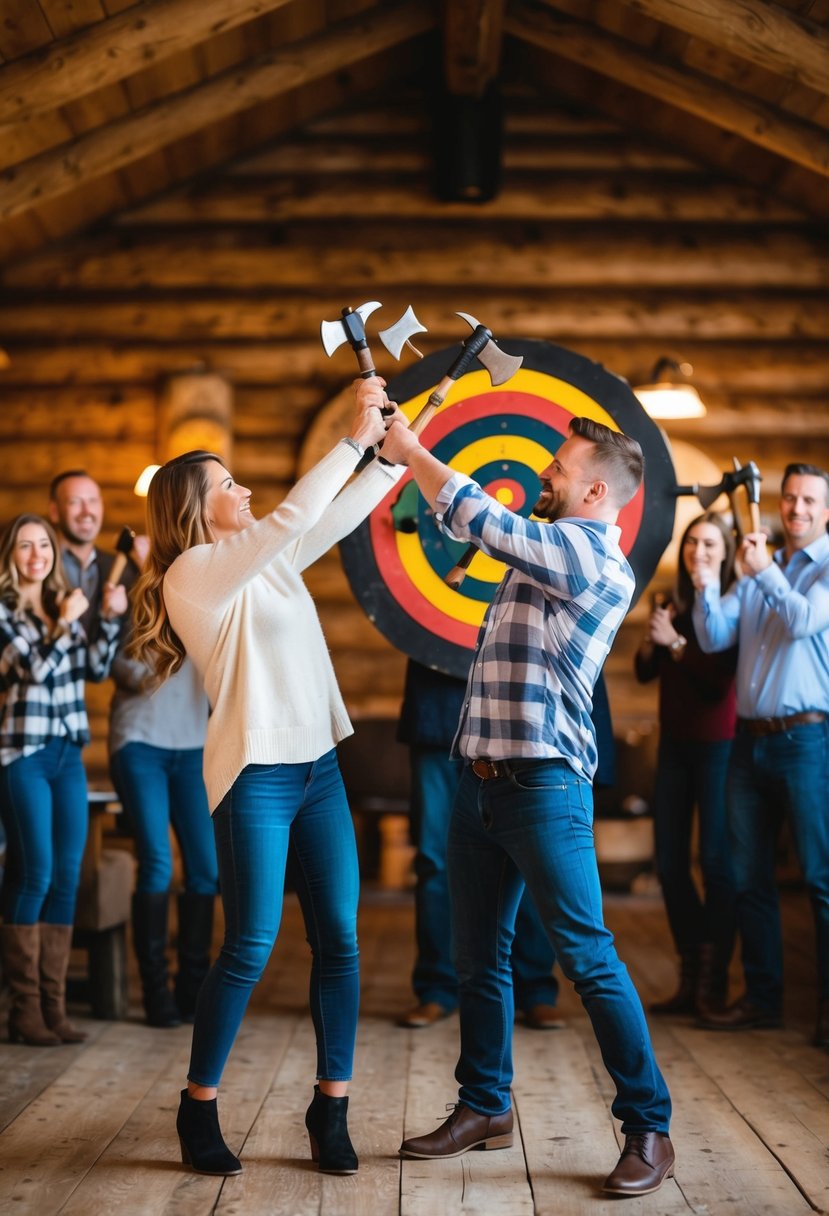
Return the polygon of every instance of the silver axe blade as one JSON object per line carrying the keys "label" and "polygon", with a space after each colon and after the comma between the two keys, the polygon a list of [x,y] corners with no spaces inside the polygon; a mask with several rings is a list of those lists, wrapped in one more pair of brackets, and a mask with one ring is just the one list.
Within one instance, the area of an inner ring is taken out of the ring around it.
{"label": "silver axe blade", "polygon": [[[322,321],[320,327],[320,334],[323,347],[327,355],[331,357],[338,347],[347,341],[353,345],[358,341],[365,342],[365,320],[376,310],[382,306],[379,301],[369,301],[352,310],[344,308],[342,317],[335,321]],[[358,317],[360,321],[349,321],[353,317]]]}
{"label": "silver axe blade", "polygon": [[422,352],[415,347],[410,340],[413,335],[420,332],[429,332],[418,320],[411,305],[392,326],[378,332],[379,337],[385,347],[394,358],[399,360],[404,345],[408,345],[419,358],[423,358]]}
{"label": "silver axe blade", "polygon": [[[518,371],[523,362],[523,357],[510,356],[501,350],[491,336],[476,356],[479,361],[489,373],[492,385],[495,386],[506,382]],[[469,314],[462,312],[455,313],[467,322],[474,331],[482,325],[479,321]]]}

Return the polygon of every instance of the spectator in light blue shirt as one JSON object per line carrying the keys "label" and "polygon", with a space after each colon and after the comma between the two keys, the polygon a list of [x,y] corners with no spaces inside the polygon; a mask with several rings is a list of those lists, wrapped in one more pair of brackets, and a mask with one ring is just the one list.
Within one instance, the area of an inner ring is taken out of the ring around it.
{"label": "spectator in light blue shirt", "polygon": [[582,998],[617,1092],[611,1110],[621,1121],[626,1147],[602,1189],[617,1196],[654,1192],[673,1171],[674,1154],[668,1134],[671,1100],[655,1060],[641,1003],[604,923],[592,827],[592,784],[598,754],[590,715],[594,685],[631,599],[635,579],[619,545],[618,512],[637,490],[644,470],[641,450],[635,440],[581,417],[540,477],[541,492],[531,521],[507,509],[472,482],[432,457],[402,423],[392,423],[385,438],[385,458],[407,465],[448,534],[471,542],[509,566],[485,617],[472,663],[453,753],[465,761],[450,825],[447,851],[455,969],[458,975],[461,1048],[455,1075],[461,1086],[452,1114],[435,1132],[403,1140],[401,1156],[426,1159],[454,1157],[471,1149],[498,1149],[512,1144],[513,1117],[511,1108],[513,995],[509,962],[517,908],[525,888],[529,889],[563,970]]}
{"label": "spectator in light blue shirt", "polygon": [[776,839],[786,816],[812,905],[816,924],[819,999],[815,1044],[829,1048],[829,811],[827,804],[829,737],[829,474],[816,466],[800,463],[787,466],[782,483],[780,509],[785,545],[770,557],[763,533],[747,534],[739,556],[745,577],[722,599],[717,585],[700,572],[693,622],[703,650],[719,651],[739,642],[737,677],[738,728],[728,778],[728,814],[732,840],[746,990],[728,1010],[703,1017],[700,1024],[713,1029],[735,1030],[781,1025],[783,986],[782,933],[774,868]]}

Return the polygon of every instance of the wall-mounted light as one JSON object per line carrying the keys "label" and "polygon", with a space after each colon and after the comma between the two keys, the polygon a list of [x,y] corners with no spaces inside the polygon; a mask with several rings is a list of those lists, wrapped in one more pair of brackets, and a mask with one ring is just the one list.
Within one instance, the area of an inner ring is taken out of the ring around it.
{"label": "wall-mounted light", "polygon": [[135,483],[134,492],[136,496],[143,497],[147,496],[150,483],[155,474],[161,466],[157,464],[152,464],[145,467]]}
{"label": "wall-mounted light", "polygon": [[706,416],[707,410],[697,391],[687,378],[693,374],[692,364],[681,362],[662,356],[655,364],[650,382],[633,388],[634,393],[651,418],[664,420],[696,418]]}

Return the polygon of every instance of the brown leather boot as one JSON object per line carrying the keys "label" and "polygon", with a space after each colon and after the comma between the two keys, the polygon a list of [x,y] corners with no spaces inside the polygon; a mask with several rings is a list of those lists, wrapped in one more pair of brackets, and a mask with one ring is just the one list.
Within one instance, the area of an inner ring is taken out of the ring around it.
{"label": "brown leather boot", "polygon": [[0,928],[0,941],[4,974],[11,993],[11,1006],[9,1014],[9,1042],[14,1043],[20,1041],[31,1046],[53,1046],[61,1043],[60,1037],[47,1027],[42,1016],[39,974],[40,938],[38,925],[3,924]]}
{"label": "brown leather boot", "polygon": [[728,963],[722,959],[722,951],[715,943],[703,943],[699,949],[697,978],[695,996],[696,1012],[698,1016],[705,1016],[710,1013],[722,1013],[727,1006],[728,978]]}
{"label": "brown leather boot", "polygon": [[40,923],[40,988],[41,1004],[45,1024],[65,1043],[78,1043],[87,1040],[87,1034],[76,1029],[67,1018],[65,1002],[66,977],[71,947],[73,927],[69,925],[59,925]]}
{"label": "brown leather boot", "polygon": [[698,968],[698,954],[696,949],[681,951],[680,958],[680,973],[678,987],[672,995],[664,1000],[655,1002],[650,1005],[650,1012],[656,1014],[674,1015],[693,1014],[696,1008],[695,1004]]}

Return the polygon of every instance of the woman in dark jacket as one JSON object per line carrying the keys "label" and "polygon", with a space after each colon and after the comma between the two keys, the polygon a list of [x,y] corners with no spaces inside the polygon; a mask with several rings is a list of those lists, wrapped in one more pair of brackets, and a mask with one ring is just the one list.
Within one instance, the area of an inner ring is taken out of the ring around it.
{"label": "woman in dark jacket", "polygon": [[[653,1013],[686,1014],[721,1007],[727,993],[727,975],[735,937],[735,891],[731,865],[725,796],[727,767],[736,725],[736,648],[716,654],[704,654],[698,644],[691,617],[694,596],[693,573],[704,565],[718,570],[723,594],[734,582],[734,538],[719,514],[707,511],[689,523],[680,542],[678,576],[672,597],[654,605],[647,632],[635,656],[636,677],[642,683],[659,678],[660,739],[654,797],[656,861],[670,927],[680,960],[679,989],[669,998],[651,1005]],[[699,891],[693,875],[692,835],[695,807],[698,813],[699,862],[703,892]]]}

